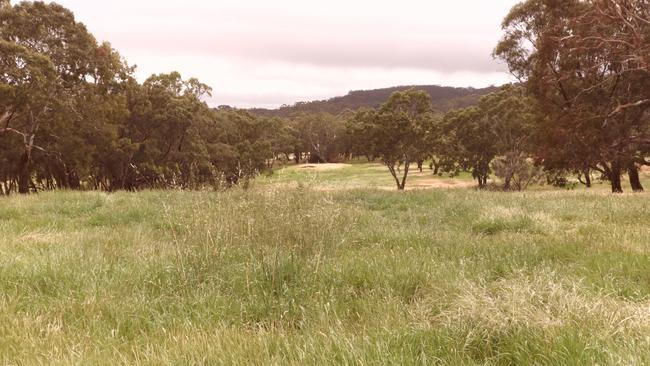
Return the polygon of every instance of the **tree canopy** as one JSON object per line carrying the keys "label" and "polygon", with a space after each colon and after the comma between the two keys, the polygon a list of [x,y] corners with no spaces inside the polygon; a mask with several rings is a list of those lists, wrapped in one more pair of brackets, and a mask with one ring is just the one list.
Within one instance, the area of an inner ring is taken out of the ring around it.
{"label": "tree canopy", "polygon": [[623,191],[622,178],[627,174],[633,191],[643,191],[639,175],[641,167],[650,164],[650,5],[647,0],[527,0],[515,6],[503,21],[504,34],[493,54],[505,62],[519,82],[499,88],[402,87],[352,92],[344,97],[283,107],[275,111],[238,109],[229,107],[210,108],[206,102],[213,89],[194,78],[184,78],[176,71],[154,75],[141,82],[134,77],[134,69],[109,43],[99,43],[69,10],[55,3],[23,1],[14,5],[6,0],[0,2],[0,194],[27,193],[44,189],[78,189],[129,190],[161,188],[218,189],[247,184],[263,171],[271,172],[277,162],[334,163],[362,156],[386,166],[400,191],[405,189],[413,163],[421,170],[428,159],[435,174],[471,172],[481,189],[493,187],[492,177],[500,178],[504,190],[521,190],[544,174],[557,185],[573,175],[590,187],[594,171],[611,183],[613,193]]}
{"label": "tree canopy", "polygon": [[[430,103],[430,97],[423,91],[410,90],[403,92],[396,92],[392,94],[386,103],[377,110],[363,110],[358,112],[348,124],[348,130],[356,144],[367,154],[380,159],[382,163],[386,166],[393,177],[399,190],[405,189],[411,164],[424,159],[429,153],[429,142],[434,132],[434,115]],[[403,172],[399,171],[403,164]]]}
{"label": "tree canopy", "polygon": [[195,79],[184,79],[176,72],[151,76],[140,85],[133,76],[133,70],[108,43],[99,44],[83,25],[76,21],[72,12],[55,3],[23,2],[12,6],[3,0],[0,10],[0,110],[0,192],[7,194],[15,191],[23,193],[39,189],[118,189],[227,187],[247,180],[261,171],[278,148],[269,141],[282,141],[278,137],[283,130],[267,120],[239,110],[212,110],[204,101],[212,89]]}
{"label": "tree canopy", "polygon": [[640,165],[650,164],[647,160],[650,131],[647,112],[650,107],[650,73],[647,65],[650,21],[647,1],[611,0],[567,1],[529,0],[514,7],[503,23],[505,34],[495,51],[495,55],[507,62],[512,73],[519,78],[538,101],[549,118],[542,120],[539,156],[543,164],[575,169],[589,168],[601,172],[611,183],[613,192],[622,192],[621,175],[625,170],[629,173],[635,190],[643,190],[639,182],[634,180]]}

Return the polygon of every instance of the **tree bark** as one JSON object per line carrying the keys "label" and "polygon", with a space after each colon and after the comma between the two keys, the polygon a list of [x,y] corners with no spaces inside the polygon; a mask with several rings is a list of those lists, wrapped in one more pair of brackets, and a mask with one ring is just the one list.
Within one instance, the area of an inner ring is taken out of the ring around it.
{"label": "tree bark", "polygon": [[621,179],[620,174],[619,176],[615,176],[609,179],[611,180],[612,193],[623,193],[622,182],[621,184]]}
{"label": "tree bark", "polygon": [[628,173],[631,186],[633,191],[636,192],[643,192],[644,188],[641,182],[639,173],[639,169],[635,166],[631,166],[628,170]]}
{"label": "tree bark", "polygon": [[600,162],[600,168],[595,168],[596,170],[601,172],[610,181],[612,193],[623,193],[622,182],[621,178],[623,171],[623,165],[618,161],[614,161],[609,164],[605,162]]}
{"label": "tree bark", "polygon": [[388,168],[396,183],[398,190],[402,189],[401,188],[401,183],[398,177],[397,173],[395,169],[395,164],[385,163],[385,164]]}
{"label": "tree bark", "polygon": [[405,188],[409,171],[410,166],[410,162],[406,162],[403,176],[401,183],[401,185],[399,188],[399,190],[405,190]]}
{"label": "tree bark", "polygon": [[18,190],[20,194],[28,194],[30,190],[31,170],[31,166],[30,162],[31,158],[29,152],[25,151],[21,157],[18,168]]}
{"label": "tree bark", "polygon": [[507,174],[504,181],[504,190],[506,191],[510,191],[512,187],[512,176],[511,174]]}
{"label": "tree bark", "polygon": [[619,164],[615,162],[612,164],[609,175],[609,179],[611,183],[612,193],[623,193],[621,174],[622,176],[622,169]]}
{"label": "tree bark", "polygon": [[431,167],[433,171],[433,175],[438,175],[440,171],[440,164],[434,159],[431,164]]}
{"label": "tree bark", "polygon": [[585,183],[584,183],[587,188],[591,188],[592,187],[591,176],[591,172],[589,168],[588,168],[583,171],[583,172],[585,179]]}
{"label": "tree bark", "polygon": [[398,173],[395,167],[396,164],[392,164],[387,162],[383,163],[387,166],[396,183],[397,187],[399,191],[405,190],[405,188],[409,171],[410,163],[406,163],[405,165],[405,169],[401,178],[398,175]]}
{"label": "tree bark", "polygon": [[479,185],[479,189],[485,189],[487,186],[487,179],[488,181],[487,175],[478,175],[477,178]]}
{"label": "tree bark", "polygon": [[68,180],[69,186],[70,189],[79,190],[81,189],[81,182],[75,170],[67,167],[67,171],[66,175]]}

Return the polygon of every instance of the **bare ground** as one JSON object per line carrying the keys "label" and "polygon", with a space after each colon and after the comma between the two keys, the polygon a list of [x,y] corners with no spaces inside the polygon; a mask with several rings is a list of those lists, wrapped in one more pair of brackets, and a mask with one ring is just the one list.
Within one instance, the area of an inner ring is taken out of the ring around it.
{"label": "bare ground", "polygon": [[326,164],[305,164],[296,166],[296,169],[308,170],[313,171],[321,171],[336,170],[352,166],[350,164],[328,163]]}
{"label": "bare ground", "polygon": [[[437,189],[457,189],[474,187],[473,182],[458,181],[450,180],[444,180],[433,178],[427,179],[419,179],[415,182],[407,183],[405,190],[410,191]],[[369,187],[362,185],[344,185],[336,186],[327,185],[323,186],[318,186],[312,187],[315,191],[332,192],[367,188]],[[396,184],[387,184],[385,185],[374,185],[369,188],[385,191],[396,191]]]}

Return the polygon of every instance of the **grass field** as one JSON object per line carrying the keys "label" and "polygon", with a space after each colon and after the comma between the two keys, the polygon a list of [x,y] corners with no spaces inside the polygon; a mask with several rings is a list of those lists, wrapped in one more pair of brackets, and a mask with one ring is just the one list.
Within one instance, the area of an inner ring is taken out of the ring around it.
{"label": "grass field", "polygon": [[[363,163],[353,164],[315,164],[281,167],[271,175],[257,179],[256,186],[276,186],[280,185],[292,187],[302,186],[311,188],[320,191],[337,191],[355,189],[375,189],[392,191],[396,190],[396,184],[386,167],[378,163],[369,164]],[[447,175],[434,176],[429,169],[425,168],[423,172],[419,172],[415,166],[411,166],[406,188],[408,190],[417,190],[437,188],[447,189],[452,188],[472,188],[477,186],[470,173],[464,172],[452,179]],[[601,181],[594,179],[594,185],[590,191],[605,192],[611,192],[611,188],[608,182]],[[643,185],[650,189],[650,169],[646,168],[640,173]],[[535,191],[543,191],[556,190],[558,189],[547,185],[531,185],[528,190]],[[578,184],[576,179],[576,184],[571,190],[587,190],[582,184]],[[624,178],[623,187],[628,193],[631,189],[628,181]]]}
{"label": "grass field", "polygon": [[478,192],[468,188],[397,192],[382,189],[391,176],[373,166],[364,165],[314,172],[293,167],[258,181],[250,191],[103,193],[54,192],[0,199],[0,363],[10,365],[212,365],[217,364],[366,365],[391,364],[514,365],[539,364],[566,365],[650,364],[650,194],[610,195],[604,185],[591,192],[542,190],[525,193]]}

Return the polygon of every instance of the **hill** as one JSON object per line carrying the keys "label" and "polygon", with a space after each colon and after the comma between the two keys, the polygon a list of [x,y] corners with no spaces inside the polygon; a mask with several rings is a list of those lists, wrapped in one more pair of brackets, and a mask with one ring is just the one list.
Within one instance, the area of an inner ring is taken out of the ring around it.
{"label": "hill", "polygon": [[291,106],[286,105],[276,109],[251,109],[250,111],[261,116],[274,117],[286,117],[303,112],[325,112],[337,114],[347,110],[356,110],[365,107],[376,108],[387,100],[392,93],[413,88],[426,91],[430,95],[434,109],[444,112],[459,108],[464,108],[476,104],[481,96],[485,95],[498,90],[498,86],[478,89],[474,88],[461,88],[432,85],[415,85],[413,86],[401,86],[372,90],[365,90],[351,91],[347,95],[324,100],[305,102],[299,102]]}

